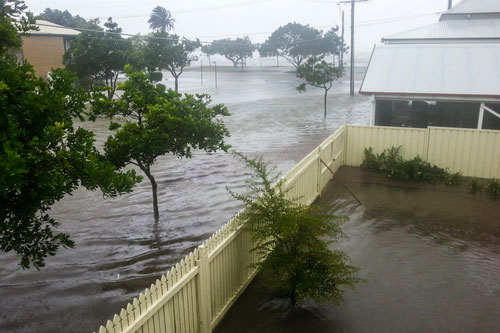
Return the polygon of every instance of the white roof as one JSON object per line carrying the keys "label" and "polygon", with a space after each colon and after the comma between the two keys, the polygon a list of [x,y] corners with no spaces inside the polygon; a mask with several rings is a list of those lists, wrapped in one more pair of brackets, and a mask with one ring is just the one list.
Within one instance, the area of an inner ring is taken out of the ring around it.
{"label": "white roof", "polygon": [[32,35],[46,35],[73,36],[77,36],[81,33],[79,31],[72,29],[63,27],[54,23],[42,20],[37,20],[35,25],[40,29],[37,31],[29,31],[28,33]]}
{"label": "white roof", "polygon": [[[488,40],[495,39],[500,39],[500,19],[490,18],[483,18],[485,19],[461,20],[446,20],[438,22],[438,23],[383,38],[383,42],[389,43],[416,42],[428,40],[443,39],[454,40],[454,43],[464,39],[468,40],[473,39],[484,39]],[[500,0],[496,0],[500,3]]]}
{"label": "white roof", "polygon": [[500,0],[464,0],[459,3],[446,12],[445,14],[474,14],[495,13],[500,13]]}
{"label": "white roof", "polygon": [[500,98],[500,44],[404,44],[400,45],[387,45],[377,46],[373,53],[360,93],[372,95],[400,95],[431,96],[466,97],[489,97]]}

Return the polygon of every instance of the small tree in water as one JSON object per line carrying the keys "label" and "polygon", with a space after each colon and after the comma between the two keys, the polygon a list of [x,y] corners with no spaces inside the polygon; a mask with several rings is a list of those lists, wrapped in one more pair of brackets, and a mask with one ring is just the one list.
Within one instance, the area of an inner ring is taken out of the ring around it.
{"label": "small tree in water", "polygon": [[149,81],[146,72],[134,72],[130,66],[126,66],[125,71],[128,77],[127,81],[118,88],[124,92],[118,100],[109,100],[103,97],[97,100],[93,105],[94,114],[110,116],[123,116],[126,123],[122,126],[116,123],[111,122],[110,130],[117,130],[115,134],[109,137],[105,144],[106,157],[118,167],[124,167],[130,164],[137,166],[145,173],[152,184],[154,215],[156,221],[159,217],[157,190],[157,184],[151,169],[157,158],[167,154],[172,154],[180,158],[184,157],[188,158],[192,157],[191,149],[201,149],[207,152],[214,152],[219,149],[226,151],[230,148],[223,140],[230,134],[219,116],[229,116],[227,108],[222,104],[210,106],[211,101],[209,95],[191,95],[187,94],[183,96],[172,90],[166,92],[164,86],[156,86]]}
{"label": "small tree in water", "polygon": [[296,76],[306,81],[297,87],[298,92],[304,92],[306,89],[306,83],[315,87],[324,89],[324,117],[326,117],[327,111],[327,95],[333,84],[333,82],[342,77],[342,69],[324,61],[322,57],[311,57],[302,65],[298,66]]}
{"label": "small tree in water", "polygon": [[242,195],[229,191],[233,197],[245,203],[247,208],[240,214],[241,221],[251,233],[255,245],[254,249],[262,260],[257,263],[258,270],[269,273],[271,281],[283,295],[289,298],[293,307],[306,298],[319,302],[332,301],[337,304],[341,301],[344,287],[352,287],[361,280],[353,275],[359,270],[349,264],[349,259],[345,253],[339,250],[331,250],[328,246],[344,236],[338,224],[347,220],[347,218],[322,213],[318,206],[306,206],[287,198],[283,180],[278,180],[278,176],[271,176],[272,171],[261,158],[251,159],[237,153],[251,171],[247,186],[255,195]]}

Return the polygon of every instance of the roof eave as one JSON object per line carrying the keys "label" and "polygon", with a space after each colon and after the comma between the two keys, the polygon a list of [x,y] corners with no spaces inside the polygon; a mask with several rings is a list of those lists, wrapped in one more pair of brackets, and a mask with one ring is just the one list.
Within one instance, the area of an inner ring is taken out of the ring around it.
{"label": "roof eave", "polygon": [[457,94],[449,93],[451,94],[439,93],[426,93],[404,92],[387,92],[365,91],[360,91],[360,94],[365,95],[389,96],[404,96],[427,97],[442,97],[461,98],[461,97],[470,99],[471,98],[475,98],[482,99],[480,98],[496,99],[500,99],[500,95],[478,94]]}

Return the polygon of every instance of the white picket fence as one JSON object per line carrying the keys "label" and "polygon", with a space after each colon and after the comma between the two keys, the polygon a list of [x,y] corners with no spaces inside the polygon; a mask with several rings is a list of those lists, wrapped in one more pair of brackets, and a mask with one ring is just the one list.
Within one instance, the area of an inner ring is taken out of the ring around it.
{"label": "white picket fence", "polygon": [[[237,217],[234,217],[212,236],[142,293],[103,326],[99,328],[99,333],[109,333],[136,332],[141,333],[180,332],[211,332],[240,294],[244,291],[257,272],[251,265],[257,261],[256,253],[250,250],[254,247],[251,237],[237,221]],[[298,198],[302,203],[310,205],[319,195],[321,191],[332,177],[331,172],[321,163],[322,159],[331,169],[336,170],[343,164],[343,155],[345,140],[343,126],[288,172],[284,177],[284,186],[290,198]]]}
{"label": "white picket fence", "polygon": [[[187,332],[211,332],[256,274],[256,270],[250,267],[257,261],[251,238],[234,217],[212,236],[142,293],[116,315],[99,329],[99,333],[107,333],[136,332],[140,333]],[[467,170],[466,175],[487,178],[500,178],[500,131],[484,131],[442,128],[414,129],[344,125],[289,171],[285,176],[285,187],[290,198],[299,198],[303,204],[311,205],[332,177],[331,172],[321,161],[325,163],[335,172],[343,165],[361,165],[364,148],[373,147],[377,153],[389,147],[402,145],[402,150],[405,158],[411,158],[418,155],[442,167],[447,167],[455,171]],[[470,162],[473,155],[474,163]]]}

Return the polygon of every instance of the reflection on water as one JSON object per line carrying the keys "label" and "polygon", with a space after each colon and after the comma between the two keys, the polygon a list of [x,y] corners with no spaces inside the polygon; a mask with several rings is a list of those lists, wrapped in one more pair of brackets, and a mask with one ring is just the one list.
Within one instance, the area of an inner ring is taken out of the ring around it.
{"label": "reflection on water", "polygon": [[[53,208],[52,214],[61,224],[60,230],[69,233],[76,242],[76,249],[61,249],[57,256],[47,260],[47,266],[39,272],[34,270],[22,271],[17,264],[17,257],[0,253],[0,332],[87,332],[95,330],[141,291],[228,220],[241,206],[226,193],[225,186],[237,191],[244,186],[243,165],[227,154],[220,153],[209,155],[195,151],[193,159],[183,160],[167,157],[159,159],[153,170],[159,186],[160,223],[155,226],[152,211],[150,184],[146,181],[138,185],[134,192],[115,199],[103,200],[100,193],[80,190],[65,198]],[[181,90],[189,92],[201,91],[212,94],[215,102],[227,104],[232,114],[226,121],[232,135],[228,142],[238,151],[251,155],[261,155],[277,164],[280,170],[287,170],[338,128],[344,118],[351,123],[364,124],[368,122],[369,99],[361,96],[349,98],[347,83],[340,83],[333,88],[329,100],[329,113],[326,121],[322,116],[322,98],[320,90],[300,94],[295,91],[297,83],[294,74],[279,72],[219,73],[219,90],[209,87],[210,81],[206,77],[204,88],[199,86],[198,73],[188,71],[181,79]],[[106,121],[101,121],[83,125],[96,131],[99,142],[104,142],[108,134]]]}
{"label": "reflection on water", "polygon": [[500,202],[484,194],[472,195],[464,188],[424,184],[412,184],[390,181],[383,176],[353,168],[343,168],[338,174],[363,203],[362,207],[339,185],[331,182],[317,203],[333,213],[350,216],[350,221],[342,226],[348,237],[339,245],[351,258],[354,264],[361,268],[360,275],[367,281],[345,292],[345,301],[339,308],[330,305],[307,304],[290,312],[287,302],[271,297],[269,291],[256,280],[219,325],[218,332],[476,332],[498,332],[500,325]]}

